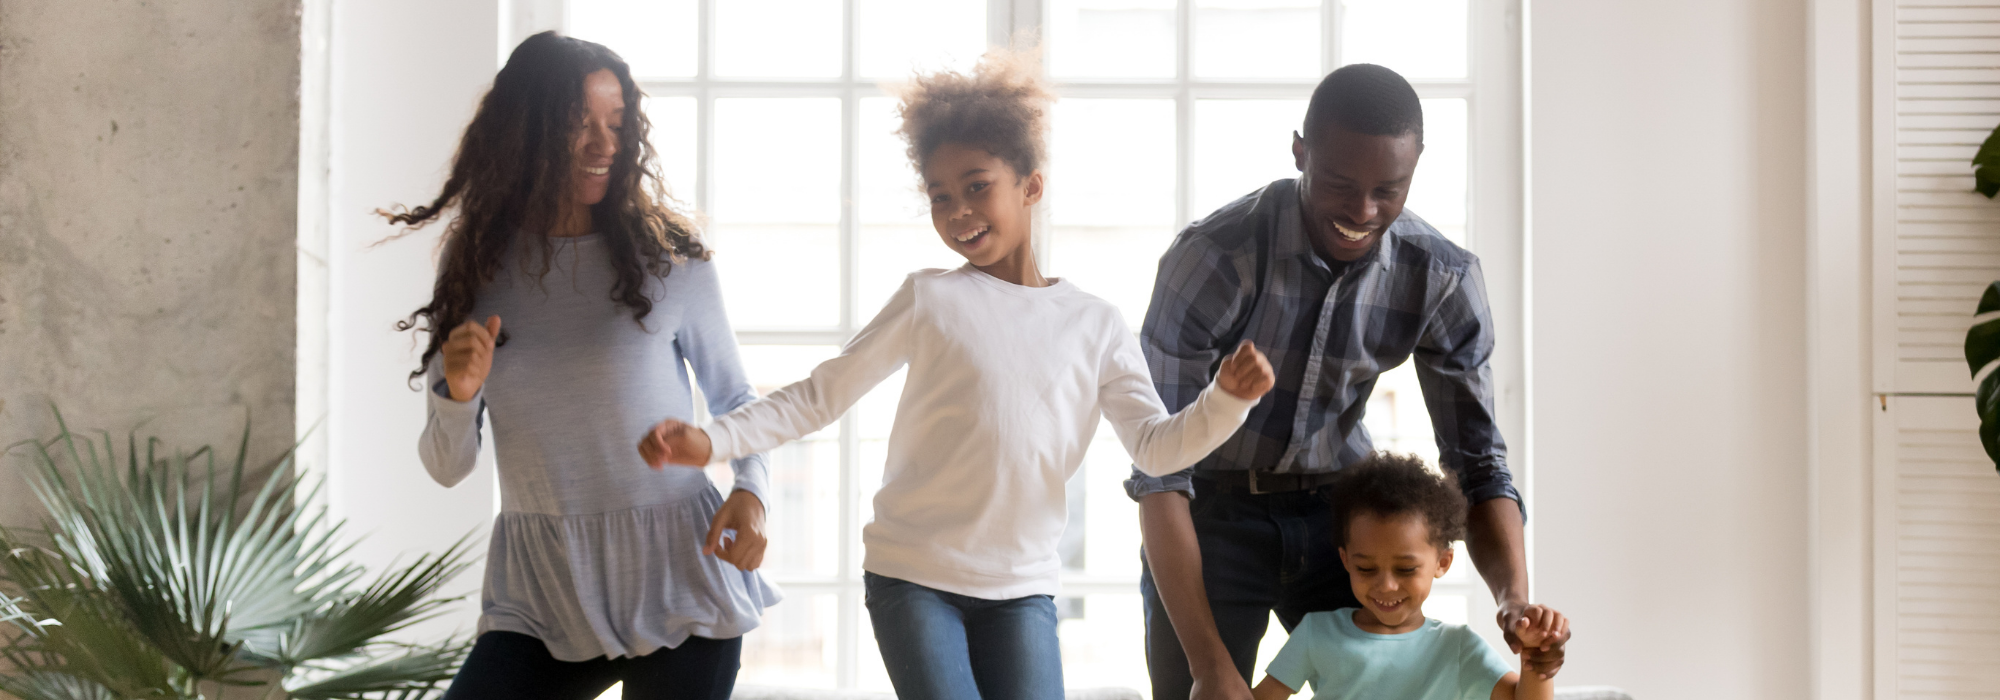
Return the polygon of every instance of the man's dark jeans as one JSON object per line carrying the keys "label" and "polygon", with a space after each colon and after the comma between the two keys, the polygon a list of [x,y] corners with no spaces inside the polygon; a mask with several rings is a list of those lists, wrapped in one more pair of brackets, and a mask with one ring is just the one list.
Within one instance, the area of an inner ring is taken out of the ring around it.
{"label": "man's dark jeans", "polygon": [[[1205,588],[1218,631],[1240,674],[1251,684],[1258,647],[1273,611],[1289,632],[1307,613],[1359,606],[1338,555],[1332,510],[1322,495],[1325,488],[1274,494],[1221,493],[1214,483],[1196,477],[1194,484],[1197,496],[1189,505],[1201,552]],[[1186,700],[1194,683],[1187,657],[1169,620],[1148,566],[1142,574],[1141,589],[1145,607],[1148,663],[1155,700]]]}

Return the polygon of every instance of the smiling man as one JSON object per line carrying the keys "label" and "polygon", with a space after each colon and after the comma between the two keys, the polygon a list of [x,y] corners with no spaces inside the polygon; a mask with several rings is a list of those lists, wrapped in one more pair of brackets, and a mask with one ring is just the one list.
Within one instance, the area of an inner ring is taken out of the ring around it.
{"label": "smiling man", "polygon": [[[1236,343],[1248,339],[1264,350],[1277,371],[1277,384],[1234,436],[1190,470],[1160,478],[1134,472],[1126,490],[1140,505],[1147,566],[1141,583],[1146,609],[1148,663],[1156,700],[1249,699],[1251,667],[1272,612],[1289,630],[1308,612],[1358,606],[1338,554],[1333,517],[1323,491],[1335,472],[1366,457],[1374,449],[1361,421],[1378,374],[1413,358],[1436,430],[1442,468],[1453,471],[1470,504],[1468,551],[1499,605],[1502,630],[1532,610],[1522,537],[1523,512],[1494,419],[1491,375],[1492,324],[1478,260],[1403,207],[1423,148],[1422,105],[1408,81],[1385,67],[1361,64],[1339,68],[1317,86],[1292,149],[1301,177],[1274,182],[1188,226],[1163,257],[1142,336],[1157,388],[1170,411],[1192,402]],[[1527,654],[1531,672],[1552,675],[1562,664],[1562,641]]]}

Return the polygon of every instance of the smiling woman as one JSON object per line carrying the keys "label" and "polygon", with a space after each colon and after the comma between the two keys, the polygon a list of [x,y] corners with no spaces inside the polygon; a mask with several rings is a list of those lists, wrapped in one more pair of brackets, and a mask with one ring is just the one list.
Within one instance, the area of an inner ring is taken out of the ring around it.
{"label": "smiling woman", "polygon": [[424,466],[440,485],[455,486],[474,470],[486,414],[491,413],[501,496],[487,561],[477,642],[446,698],[591,698],[619,680],[645,697],[721,699],[731,694],[744,633],[760,625],[763,609],[780,598],[760,575],[766,467],[760,453],[734,460],[735,489],[726,500],[700,471],[647,472],[630,446],[646,425],[663,417],[693,418],[691,373],[713,413],[725,412],[752,398],[721,303],[717,275],[689,220],[674,209],[653,169],[649,127],[627,64],[604,46],[546,32],[531,36],[514,51],[465,132],[444,191],[429,205],[388,218],[418,227],[454,208],[432,300],[401,326],[430,334],[419,371],[429,412],[418,450]]}

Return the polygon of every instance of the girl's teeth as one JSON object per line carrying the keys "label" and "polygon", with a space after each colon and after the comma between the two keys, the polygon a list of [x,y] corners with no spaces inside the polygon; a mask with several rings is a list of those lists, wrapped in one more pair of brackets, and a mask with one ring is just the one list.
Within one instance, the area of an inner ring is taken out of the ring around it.
{"label": "girl's teeth", "polygon": [[960,242],[966,242],[975,238],[984,233],[987,229],[976,229],[978,230],[969,231],[956,237],[956,240]]}
{"label": "girl's teeth", "polygon": [[584,170],[587,174],[594,175],[601,175],[608,174],[609,168],[607,167],[585,167]]}

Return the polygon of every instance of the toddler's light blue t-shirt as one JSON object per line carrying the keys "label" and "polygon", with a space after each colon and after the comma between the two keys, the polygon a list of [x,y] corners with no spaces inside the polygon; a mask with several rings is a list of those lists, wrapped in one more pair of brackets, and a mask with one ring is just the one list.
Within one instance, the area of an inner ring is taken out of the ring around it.
{"label": "toddler's light blue t-shirt", "polygon": [[1314,690],[1313,700],[1482,700],[1489,698],[1496,683],[1512,669],[1500,652],[1463,625],[1448,625],[1431,618],[1417,631],[1392,635],[1369,633],[1358,628],[1352,620],[1355,608],[1306,614],[1265,672],[1296,691],[1303,691],[1309,682]]}

